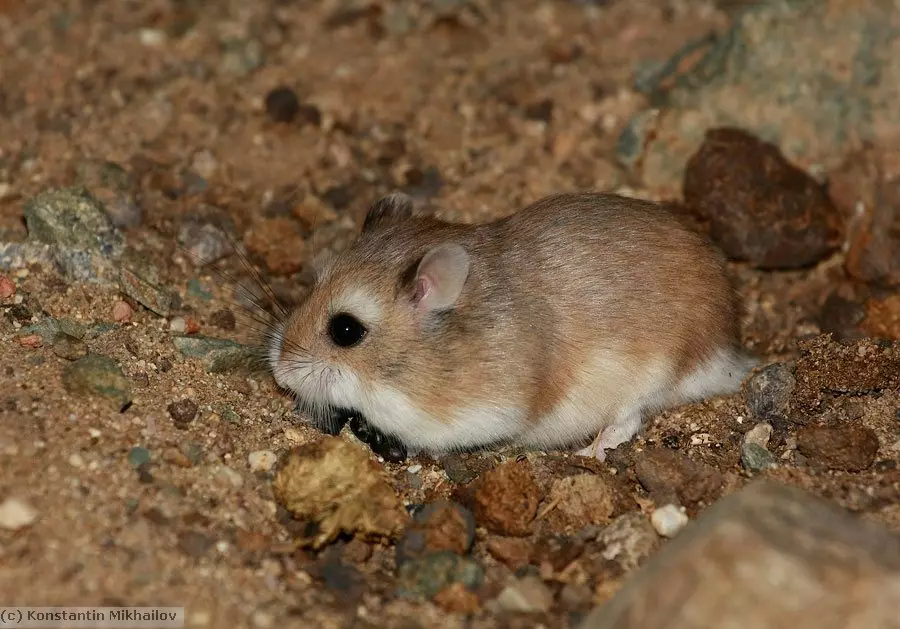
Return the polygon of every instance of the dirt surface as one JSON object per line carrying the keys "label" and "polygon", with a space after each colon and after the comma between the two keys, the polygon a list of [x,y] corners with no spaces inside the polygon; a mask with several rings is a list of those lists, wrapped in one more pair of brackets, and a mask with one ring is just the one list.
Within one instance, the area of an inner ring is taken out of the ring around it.
{"label": "dirt surface", "polygon": [[[421,209],[452,220],[479,221],[503,215],[549,192],[591,188],[655,197],[615,163],[615,143],[628,118],[648,104],[631,86],[636,65],[662,62],[690,39],[727,27],[738,3],[639,1],[412,2],[377,5],[337,2],[72,2],[64,8],[36,1],[1,0],[0,16],[0,244],[25,242],[28,199],[55,186],[86,185],[123,233],[129,257],[148,267],[121,285],[104,274],[127,259],[99,254],[79,281],[44,259],[0,270],[0,603],[16,605],[185,605],[189,627],[570,627],[611,594],[682,522],[758,475],[797,485],[900,531],[900,406],[897,296],[848,277],[840,248],[809,268],[772,272],[736,262],[731,267],[745,303],[741,340],[766,363],[781,363],[739,394],[674,409],[649,420],[644,434],[600,463],[559,453],[491,452],[383,463],[348,432],[331,438],[305,425],[265,372],[240,365],[231,345],[196,351],[179,338],[206,336],[251,343],[260,331],[240,286],[252,285],[247,269],[233,255],[215,268],[196,264],[219,245],[203,226],[228,224],[279,297],[300,297],[315,257],[347,245],[374,197],[399,187],[413,195]],[[283,475],[320,469],[323,495],[309,499],[300,480]],[[391,513],[389,525],[366,505],[348,506],[343,496],[372,496]],[[347,492],[344,470],[365,470],[367,491]],[[367,454],[368,462],[329,442],[334,438]],[[293,487],[287,506],[274,487]]]}

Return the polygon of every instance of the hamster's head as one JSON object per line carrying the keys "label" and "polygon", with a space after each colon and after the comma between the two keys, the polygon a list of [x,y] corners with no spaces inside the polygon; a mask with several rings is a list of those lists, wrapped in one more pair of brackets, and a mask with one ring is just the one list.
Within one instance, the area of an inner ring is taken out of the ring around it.
{"label": "hamster's head", "polygon": [[399,387],[416,379],[416,371],[422,369],[429,353],[433,354],[443,315],[457,307],[470,273],[470,255],[460,240],[441,236],[439,222],[412,218],[412,203],[408,196],[394,193],[375,202],[369,210],[359,238],[348,249],[324,265],[303,301],[273,330],[268,353],[270,367],[277,383],[294,394],[299,406],[322,429],[330,430],[337,415],[359,413],[383,431],[377,417],[380,411],[373,406],[373,391]]}

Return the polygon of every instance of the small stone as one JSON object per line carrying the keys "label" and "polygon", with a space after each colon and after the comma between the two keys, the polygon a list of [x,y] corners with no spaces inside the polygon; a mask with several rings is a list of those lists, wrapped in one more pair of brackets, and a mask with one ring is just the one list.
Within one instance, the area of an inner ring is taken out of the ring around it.
{"label": "small stone", "polygon": [[76,393],[97,395],[113,401],[122,412],[131,405],[132,397],[130,384],[118,364],[113,360],[105,356],[94,354],[89,354],[67,365],[62,374],[62,380],[65,387],[70,393]]}
{"label": "small stone", "polygon": [[169,323],[169,331],[177,333],[184,333],[186,329],[186,322],[184,317],[179,316],[171,319]]}
{"label": "small stone", "polygon": [[883,299],[869,299],[866,303],[865,318],[860,327],[869,337],[892,340],[900,340],[900,293],[895,293]]}
{"label": "small stone", "polygon": [[619,500],[615,491],[603,477],[595,474],[579,474],[553,481],[549,494],[548,501],[557,505],[549,515],[559,522],[558,527],[571,532],[592,525],[607,523],[614,513]]}
{"label": "small stone", "polygon": [[72,361],[82,358],[88,354],[88,349],[85,343],[81,340],[63,332],[59,332],[54,336],[53,343],[53,350],[54,354],[61,358]]}
{"label": "small stone", "polygon": [[164,453],[164,460],[172,464],[182,468],[188,468],[192,467],[192,463],[188,458],[180,449],[170,448]]}
{"label": "small stone", "polygon": [[207,536],[202,533],[197,531],[189,530],[180,534],[178,540],[178,546],[180,550],[190,557],[199,558],[207,554],[210,549],[214,546],[215,542]]}
{"label": "small stone", "polygon": [[85,463],[83,457],[78,453],[74,453],[69,456],[68,461],[71,466],[79,469],[84,467]]}
{"label": "small stone", "polygon": [[497,602],[501,609],[508,612],[525,613],[546,613],[553,607],[553,595],[547,586],[536,576],[527,576],[506,586],[497,598]]}
{"label": "small stone", "polygon": [[0,300],[5,300],[14,296],[16,292],[16,285],[10,278],[4,275],[0,275]]}
{"label": "small stone", "polygon": [[746,382],[743,388],[744,397],[750,411],[755,419],[762,421],[784,420],[789,418],[791,414],[791,399],[796,382],[790,368],[785,363],[776,363],[767,366],[752,375]]}
{"label": "small stone", "polygon": [[303,434],[300,430],[290,427],[284,430],[283,434],[285,439],[290,445],[294,446],[299,445],[305,441]]}
{"label": "small stone", "polygon": [[797,437],[797,450],[809,459],[821,463],[830,469],[859,472],[869,468],[874,463],[879,447],[879,441],[874,431],[858,422],[854,422],[843,426],[833,428],[829,427],[809,426],[800,431]]}
{"label": "small stone", "polygon": [[229,340],[194,335],[196,336],[177,336],[173,338],[173,342],[178,350],[185,356],[202,358],[207,372],[212,373],[219,373],[229,371],[250,364],[258,354],[258,350],[253,347],[239,344]]}
{"label": "small stone", "polygon": [[191,168],[203,178],[208,181],[214,177],[218,168],[218,162],[213,154],[208,150],[201,150],[194,153],[191,163]]}
{"label": "small stone", "polygon": [[650,516],[650,520],[652,525],[659,535],[669,538],[673,537],[683,528],[687,525],[689,518],[681,508],[671,504],[668,504],[654,510]]}
{"label": "small stone", "polygon": [[408,525],[396,547],[396,564],[399,566],[411,559],[435,552],[449,551],[463,556],[470,550],[475,538],[475,520],[471,512],[463,506],[453,502],[443,501],[429,504],[419,511]]}
{"label": "small stone", "polygon": [[38,348],[42,346],[44,342],[44,340],[42,336],[38,334],[30,334],[17,337],[17,341],[19,345],[23,347],[33,348]]}
{"label": "small stone", "polygon": [[290,123],[295,119],[300,109],[300,102],[295,92],[290,88],[283,86],[270,90],[265,99],[266,112],[273,121],[280,123]]}
{"label": "small stone", "polygon": [[30,239],[67,249],[94,253],[107,258],[114,258],[121,254],[124,249],[124,237],[112,223],[97,200],[85,188],[64,188],[47,190],[26,202],[24,208],[24,215]]}
{"label": "small stone", "polygon": [[150,462],[151,458],[151,454],[149,450],[143,447],[134,447],[129,451],[128,460],[131,465],[136,468]]}
{"label": "small stone", "polygon": [[119,276],[119,288],[127,296],[162,317],[168,317],[175,305],[175,296],[165,285],[161,279],[159,270],[147,261],[132,254],[121,266]]}
{"label": "small stone", "polygon": [[759,422],[744,435],[743,441],[744,443],[755,444],[763,448],[767,448],[770,437],[773,431],[773,428],[771,424],[764,422]]}
{"label": "small stone", "polygon": [[187,216],[183,220],[178,233],[178,241],[194,264],[198,266],[204,266],[219,260],[232,252],[233,248],[230,238],[218,223],[222,223],[231,227],[228,215],[221,215],[221,209],[207,207],[204,211],[196,215]]}
{"label": "small stone", "polygon": [[236,326],[236,319],[234,314],[228,309],[222,309],[215,312],[210,316],[209,323],[215,327],[228,331],[234,330]]}
{"label": "small stone", "polygon": [[183,399],[169,404],[167,410],[169,414],[178,428],[185,429],[189,423],[193,421],[196,416],[199,409],[196,403],[189,399]]}
{"label": "small stone", "polygon": [[254,553],[263,551],[270,547],[270,539],[264,534],[257,532],[244,530],[239,528],[235,534],[235,542],[238,548],[245,552]]}
{"label": "small stone", "polygon": [[130,322],[133,312],[131,307],[127,302],[119,300],[113,305],[112,312],[113,319],[117,322],[122,323]]}
{"label": "small stone", "polygon": [[562,609],[572,612],[583,612],[589,609],[593,602],[593,593],[588,585],[577,583],[568,583],[560,590],[559,597],[559,603]]}
{"label": "small stone", "polygon": [[708,504],[712,503],[721,493],[724,478],[719,471],[707,464],[693,460],[678,452],[658,448],[644,450],[635,457],[635,473],[642,486],[650,493],[652,498],[657,505],[663,505],[669,502],[680,502],[686,506],[691,506],[702,502]]}
{"label": "small stone", "polygon": [[659,537],[649,519],[639,512],[632,512],[620,516],[614,520],[599,533],[596,538],[597,543],[602,545],[602,556],[609,561],[614,561],[620,565],[624,571],[629,572],[639,566],[653,551],[659,543]]}
{"label": "small stone", "polygon": [[449,613],[458,614],[474,614],[478,612],[480,608],[480,600],[477,594],[468,589],[462,583],[455,583],[440,591],[433,599],[434,603]]}
{"label": "small stone", "polygon": [[248,461],[250,469],[253,473],[260,472],[268,472],[273,469],[277,461],[277,455],[270,450],[262,450],[251,452],[248,457]]}
{"label": "small stone", "polygon": [[525,461],[511,461],[502,464],[482,475],[475,484],[473,500],[473,509],[477,522],[492,532],[503,535],[516,536],[525,536],[530,534],[530,525],[536,514],[541,494],[530,472],[530,465]]}
{"label": "small stone", "polygon": [[148,47],[160,47],[167,41],[167,35],[164,30],[153,28],[141,28],[138,33],[138,37],[141,44]]}
{"label": "small stone", "polygon": [[524,566],[529,564],[532,548],[532,544],[530,540],[519,538],[510,538],[491,536],[488,540],[487,545],[487,549],[490,554],[499,561],[514,571]]}
{"label": "small stone", "polygon": [[200,331],[200,325],[198,321],[192,317],[185,317],[185,330],[186,334],[190,335],[195,334]]}
{"label": "small stone", "polygon": [[465,587],[473,590],[479,587],[483,580],[483,568],[471,558],[460,556],[448,551],[444,551],[427,555],[404,563],[399,568],[397,577],[398,595],[403,598],[416,599],[431,599],[443,590],[455,583],[460,583]]}
{"label": "small stone", "polygon": [[407,471],[411,474],[417,474],[422,470],[422,466],[418,464],[408,466]]}
{"label": "small stone", "polygon": [[741,462],[745,469],[752,472],[757,472],[765,470],[775,466],[776,462],[774,455],[770,451],[756,443],[749,443],[745,441],[741,447]]}
{"label": "small stone", "polygon": [[683,187],[685,202],[710,224],[710,236],[731,259],[748,261],[756,267],[766,269],[783,269],[804,267],[821,260],[839,245],[842,235],[840,214],[820,185],[806,173],[789,163],[775,145],[760,140],[743,130],[732,128],[717,128],[707,132],[704,142],[686,165]]}
{"label": "small stone", "polygon": [[20,530],[33,524],[38,518],[38,512],[29,503],[17,498],[11,497],[4,500],[0,507],[0,528],[12,531]]}

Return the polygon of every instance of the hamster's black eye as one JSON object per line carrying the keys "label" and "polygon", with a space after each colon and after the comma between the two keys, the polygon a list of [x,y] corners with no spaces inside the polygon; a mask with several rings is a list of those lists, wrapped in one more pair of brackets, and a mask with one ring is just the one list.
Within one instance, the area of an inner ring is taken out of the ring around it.
{"label": "hamster's black eye", "polygon": [[340,347],[351,347],[357,345],[366,335],[367,331],[361,322],[353,316],[346,313],[340,313],[333,316],[329,322],[328,333],[333,342]]}

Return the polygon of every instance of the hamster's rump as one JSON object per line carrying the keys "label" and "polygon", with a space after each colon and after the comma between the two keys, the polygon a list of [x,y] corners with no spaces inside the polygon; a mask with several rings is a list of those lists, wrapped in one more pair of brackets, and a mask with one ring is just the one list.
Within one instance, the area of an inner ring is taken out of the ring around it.
{"label": "hamster's rump", "polygon": [[[545,448],[573,444],[597,435],[592,452],[602,458],[604,450],[630,438],[640,428],[642,414],[685,401],[735,390],[751,363],[738,351],[735,300],[719,253],[657,204],[607,194],[586,193],[549,196],[501,220],[479,225],[463,225],[412,217],[408,199],[396,195],[375,203],[358,240],[323,271],[304,303],[279,327],[269,354],[275,378],[304,401],[314,416],[326,414],[335,407],[355,409],[380,430],[399,438],[410,448],[439,452],[508,440]],[[365,333],[358,343],[344,347],[333,339],[334,317],[349,314]]]}

